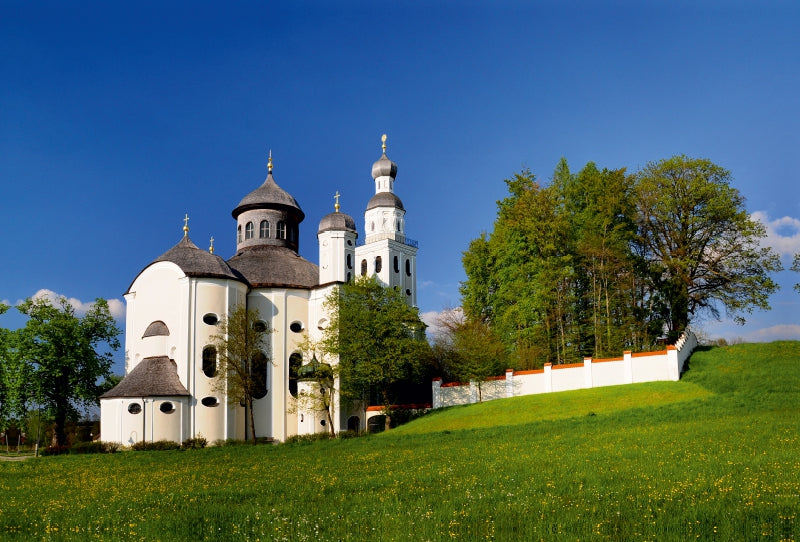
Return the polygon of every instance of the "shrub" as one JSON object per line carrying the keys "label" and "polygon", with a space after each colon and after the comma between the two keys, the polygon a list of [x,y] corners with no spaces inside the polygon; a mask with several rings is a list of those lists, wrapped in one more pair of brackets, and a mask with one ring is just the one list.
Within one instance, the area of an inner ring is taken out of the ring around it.
{"label": "shrub", "polygon": [[153,451],[176,450],[180,449],[181,446],[177,442],[165,440],[151,442],[143,441],[135,443],[130,448],[135,451]]}
{"label": "shrub", "polygon": [[52,456],[65,454],[69,454],[69,446],[49,446],[40,452],[42,456]]}
{"label": "shrub", "polygon": [[119,443],[112,442],[92,441],[81,442],[74,445],[70,450],[69,454],[82,454],[105,453],[113,453],[119,450]]}
{"label": "shrub", "polygon": [[188,449],[201,449],[207,447],[207,439],[203,437],[198,437],[194,438],[191,438],[184,440],[180,447],[185,450]]}
{"label": "shrub", "polygon": [[327,440],[331,438],[329,432],[321,432],[317,433],[302,435],[295,435],[290,437],[286,439],[286,444],[297,444],[295,443],[306,444],[323,440]]}

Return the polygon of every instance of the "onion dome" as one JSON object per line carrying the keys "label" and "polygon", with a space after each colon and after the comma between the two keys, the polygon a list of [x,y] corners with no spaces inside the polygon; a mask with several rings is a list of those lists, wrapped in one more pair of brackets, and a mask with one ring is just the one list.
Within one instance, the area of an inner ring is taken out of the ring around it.
{"label": "onion dome", "polygon": [[268,175],[263,184],[253,191],[246,195],[232,212],[232,217],[237,218],[243,212],[254,209],[275,209],[287,211],[295,217],[297,223],[302,222],[305,216],[296,200],[287,192],[278,186],[273,177],[272,171],[271,155],[268,170]]}
{"label": "onion dome", "polygon": [[327,231],[347,231],[358,234],[357,233],[355,222],[352,217],[340,211],[339,199],[340,195],[337,190],[337,192],[334,197],[336,201],[335,206],[335,212],[326,215],[321,219],[318,230],[318,234]]}
{"label": "onion dome", "polygon": [[397,209],[404,210],[403,202],[393,192],[378,192],[368,202],[366,209],[367,211],[377,207],[392,207]]}
{"label": "onion dome", "polygon": [[383,155],[372,165],[372,177],[376,180],[380,177],[388,176],[392,179],[396,178],[397,170],[397,165],[386,156],[386,141],[387,137],[384,133],[382,137],[382,145]]}

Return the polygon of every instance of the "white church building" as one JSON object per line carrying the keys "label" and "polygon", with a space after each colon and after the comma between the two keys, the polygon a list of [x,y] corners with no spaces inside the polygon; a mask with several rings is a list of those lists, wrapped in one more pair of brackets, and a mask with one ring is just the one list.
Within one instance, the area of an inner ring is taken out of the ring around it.
{"label": "white church building", "polygon": [[[130,445],[139,441],[173,440],[180,443],[189,438],[204,437],[211,443],[219,439],[249,439],[245,408],[214,389],[213,378],[217,369],[217,353],[211,337],[219,332],[218,322],[235,306],[245,304],[248,309],[255,309],[271,332],[268,351],[257,368],[263,381],[254,404],[255,436],[282,441],[291,436],[326,431],[324,413],[299,410],[293,399],[305,383],[296,378],[300,366],[310,364],[299,348],[306,335],[316,340],[330,320],[323,303],[335,287],[358,276],[375,275],[386,285],[402,289],[409,304],[416,306],[416,242],[405,237],[405,209],[393,189],[398,166],[386,156],[386,139],[383,135],[383,155],[371,166],[376,191],[365,207],[363,241],[359,237],[353,217],[339,212],[338,193],[334,212],[322,217],[318,226],[319,266],[298,255],[299,228],[305,216],[296,200],[274,181],[271,155],[266,180],[238,203],[231,213],[236,222],[236,253],[226,260],[210,250],[199,249],[190,239],[185,221],[183,239],[141,270],[126,291],[125,376],[119,384],[101,397],[101,436],[104,441]],[[336,431],[366,428],[363,410],[348,410],[335,403],[333,417]]]}

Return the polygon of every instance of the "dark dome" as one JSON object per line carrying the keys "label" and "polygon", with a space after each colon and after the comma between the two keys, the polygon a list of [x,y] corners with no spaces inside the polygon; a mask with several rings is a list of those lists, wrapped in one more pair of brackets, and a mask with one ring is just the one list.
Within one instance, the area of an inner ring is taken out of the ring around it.
{"label": "dark dome", "polygon": [[199,248],[190,240],[188,236],[184,236],[180,242],[149,264],[165,261],[176,264],[186,276],[195,277],[222,278],[241,280],[222,258]]}
{"label": "dark dome", "polygon": [[394,179],[397,173],[397,165],[387,157],[385,153],[372,165],[372,175],[373,179],[383,176],[388,176]]}
{"label": "dark dome", "polygon": [[281,209],[286,209],[296,215],[298,224],[304,219],[304,214],[296,200],[288,193],[277,185],[271,173],[269,173],[263,184],[259,187],[244,197],[232,213],[233,217],[237,218],[242,212],[253,209],[262,209],[266,208]]}
{"label": "dark dome", "polygon": [[393,207],[399,209],[404,210],[402,201],[392,192],[378,192],[368,202],[366,210],[370,210],[377,207]]}
{"label": "dark dome", "polygon": [[318,233],[331,230],[336,231],[350,231],[356,234],[356,227],[354,219],[350,216],[344,213],[339,212],[335,212],[327,215],[322,218],[319,225]]}
{"label": "dark dome", "polygon": [[319,270],[318,266],[306,260],[289,248],[281,246],[267,245],[255,245],[243,249],[227,261],[230,267],[246,279],[252,288],[268,287],[313,288],[319,284]]}
{"label": "dark dome", "polygon": [[99,397],[103,399],[126,397],[138,397],[189,396],[191,395],[181,383],[177,373],[177,365],[175,361],[165,356],[146,357],[113,388]]}

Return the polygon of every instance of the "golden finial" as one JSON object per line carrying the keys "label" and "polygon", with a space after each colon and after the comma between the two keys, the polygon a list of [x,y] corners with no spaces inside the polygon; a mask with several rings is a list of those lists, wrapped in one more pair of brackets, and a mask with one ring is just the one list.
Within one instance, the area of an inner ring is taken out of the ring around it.
{"label": "golden finial", "polygon": [[387,135],[385,134],[383,134],[381,138],[382,144],[382,148],[384,155],[386,152],[387,144],[386,146]]}
{"label": "golden finial", "polygon": [[338,190],[334,196],[335,200],[335,212],[339,212],[340,208],[339,200],[340,196],[340,195],[338,192]]}
{"label": "golden finial", "polygon": [[184,218],[184,224],[183,229],[184,233],[184,237],[188,236],[189,229],[188,224],[189,218],[187,213]]}
{"label": "golden finial", "polygon": [[215,237],[211,236],[210,241],[209,253],[212,254],[214,253],[214,238]]}
{"label": "golden finial", "polygon": [[273,167],[272,158],[271,149],[269,150],[268,163],[268,171],[271,175]]}

